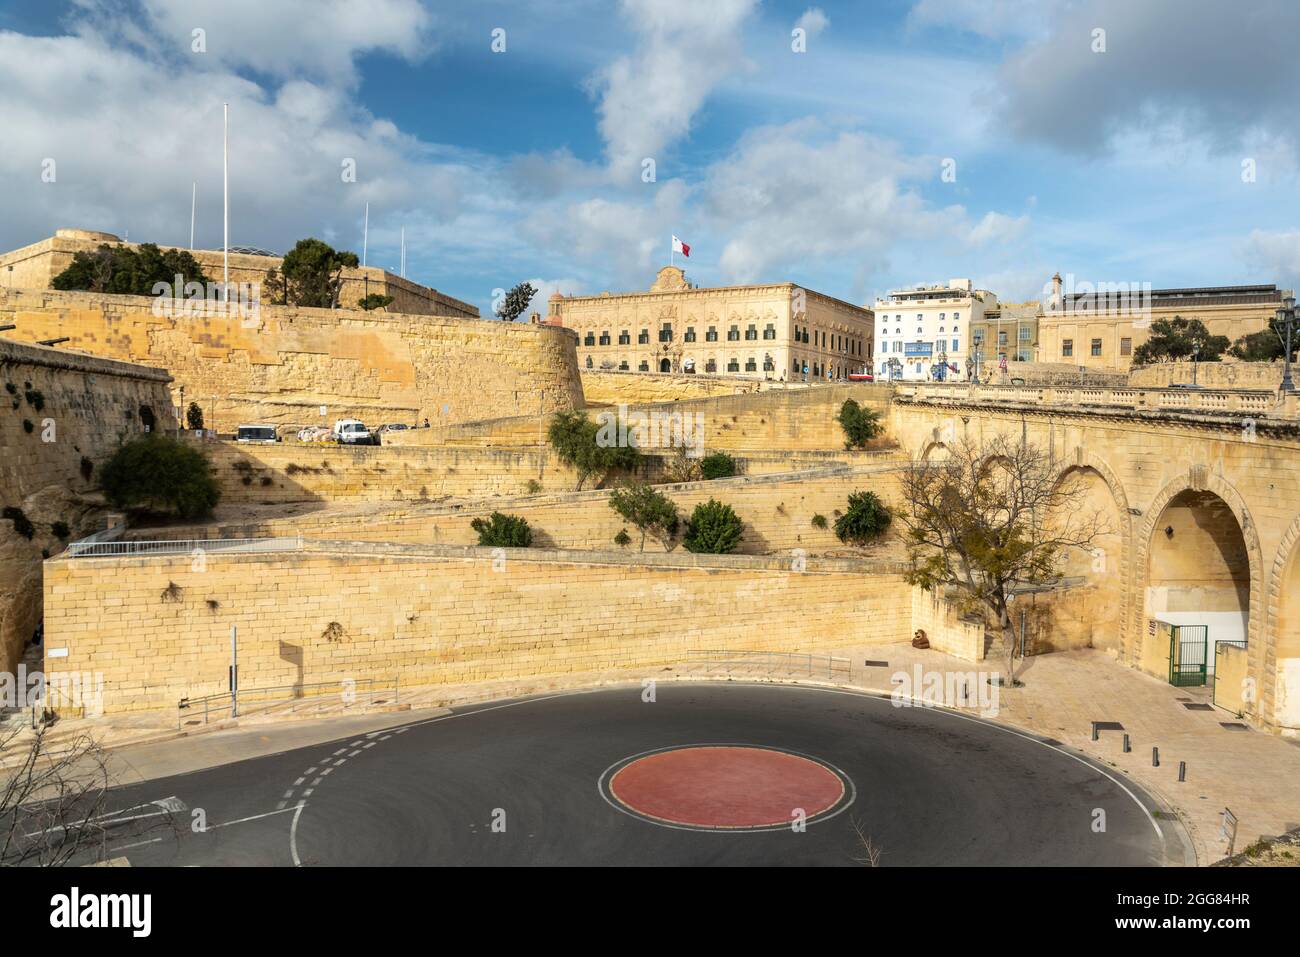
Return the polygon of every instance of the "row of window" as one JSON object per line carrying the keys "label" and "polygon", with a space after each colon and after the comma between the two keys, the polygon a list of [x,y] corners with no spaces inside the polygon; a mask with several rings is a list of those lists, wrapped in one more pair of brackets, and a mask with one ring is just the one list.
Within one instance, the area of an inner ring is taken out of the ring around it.
{"label": "row of window", "polygon": [[[743,363],[743,372],[758,372],[758,360],[751,356]],[[726,363],[725,372],[742,372],[742,366],[739,360],[733,357]],[[602,367],[616,368],[620,371],[630,371],[629,361],[624,359],[615,366],[610,362],[602,363]],[[718,369],[717,359],[709,358],[704,365],[704,373],[716,373]],[[665,358],[658,361],[659,372],[672,372],[672,362]],[[776,371],[774,362],[769,355],[763,362],[763,371],[768,372]],[[650,372],[650,360],[641,359],[636,370],[643,372]],[[587,356],[585,363],[587,369],[596,368],[593,356]]]}
{"label": "row of window", "polygon": [[[862,340],[834,333],[794,326],[794,341],[809,344],[815,344],[821,348],[854,356],[862,356]],[[758,341],[760,331],[755,324],[750,324],[742,331],[739,326],[732,324],[726,334],[727,341],[742,341]],[[605,347],[614,345],[610,331],[606,330],[597,335],[594,331],[586,331],[581,343],[587,347]],[[670,323],[665,323],[658,332],[658,342],[663,343],[674,342],[674,331]],[[761,339],[774,341],[777,337],[775,325],[769,322],[761,331]],[[695,327],[687,326],[682,340],[688,344],[698,341]],[[719,334],[716,326],[709,326],[705,333],[705,342],[719,342]],[[617,345],[626,346],[631,345],[631,334],[629,330],[624,330],[618,334]],[[650,344],[650,330],[644,328],[638,333],[637,344],[641,345]]]}
{"label": "row of window", "polygon": [[[1132,338],[1125,337],[1120,339],[1119,355],[1123,357],[1132,356]],[[1096,357],[1103,356],[1103,339],[1095,338],[1090,340],[1090,355]],[[1063,339],[1061,345],[1061,357],[1074,357],[1074,339]]]}
{"label": "row of window", "polygon": [[[960,312],[952,312],[952,321],[959,322],[961,317]],[[878,316],[879,321],[887,323],[890,318],[888,314]],[[895,322],[901,322],[903,318],[902,314],[897,314],[893,317]],[[916,318],[918,322],[924,321],[924,313],[917,313]],[[946,321],[947,313],[939,313],[938,317],[940,321]]]}
{"label": "row of window", "polygon": [[[929,354],[935,351],[944,351],[947,340],[919,341],[906,342],[902,340],[895,341],[881,341],[879,354],[887,354],[891,352],[914,354]],[[960,352],[960,340],[955,338],[951,340],[951,347],[947,351],[954,353]]]}
{"label": "row of window", "polygon": [[[1022,342],[1027,342],[1032,341],[1032,335],[1033,331],[1031,327],[1025,326],[1018,329],[1018,339]],[[999,346],[1005,346],[1008,342],[1008,330],[998,330],[997,337]],[[976,344],[982,343],[985,337],[984,330],[978,329],[973,331],[972,336]]]}

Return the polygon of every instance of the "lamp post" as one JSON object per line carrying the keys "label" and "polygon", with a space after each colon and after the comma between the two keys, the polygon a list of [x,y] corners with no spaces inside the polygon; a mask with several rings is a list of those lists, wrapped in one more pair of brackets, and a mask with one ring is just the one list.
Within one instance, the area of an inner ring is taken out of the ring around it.
{"label": "lamp post", "polygon": [[1197,385],[1197,375],[1199,352],[1202,342],[1197,338],[1193,340],[1193,385]]}
{"label": "lamp post", "polygon": [[1296,301],[1293,296],[1288,296],[1276,312],[1277,321],[1285,325],[1285,341],[1284,374],[1280,389],[1285,392],[1290,392],[1295,390],[1292,379],[1291,366],[1292,344],[1292,330],[1297,318]]}

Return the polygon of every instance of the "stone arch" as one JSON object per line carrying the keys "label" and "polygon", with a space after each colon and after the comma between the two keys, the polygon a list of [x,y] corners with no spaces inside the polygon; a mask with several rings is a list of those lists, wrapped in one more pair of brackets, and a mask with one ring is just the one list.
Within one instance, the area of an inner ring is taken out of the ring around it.
{"label": "stone arch", "polygon": [[[1077,448],[1068,461],[1059,461],[1058,483],[1072,473],[1096,476],[1096,485],[1105,490],[1115,519],[1113,530],[1108,527],[1096,547],[1102,548],[1106,563],[1098,573],[1106,577],[1103,587],[1117,600],[1118,606],[1114,618],[1115,634],[1112,646],[1127,662],[1131,657],[1129,619],[1129,610],[1132,600],[1129,571],[1133,563],[1133,540],[1132,517],[1126,492],[1117,475],[1104,459]],[[1094,571],[1095,555],[1090,561],[1090,571]]]}
{"label": "stone arch", "polygon": [[[1300,577],[1300,514],[1289,525],[1280,542],[1270,570],[1265,605],[1265,643],[1262,675],[1274,675],[1274,684],[1261,686],[1261,712],[1281,732],[1295,734],[1300,731],[1300,665],[1289,665],[1290,660],[1300,660]],[[1295,672],[1295,683],[1288,682],[1288,675]]]}
{"label": "stone arch", "polygon": [[[1260,627],[1264,614],[1265,581],[1260,542],[1255,523],[1240,492],[1223,477],[1211,473],[1207,465],[1194,465],[1184,474],[1168,482],[1152,500],[1134,544],[1131,632],[1137,643],[1148,609],[1148,592],[1151,585],[1152,542],[1159,522],[1172,502],[1180,496],[1209,494],[1220,500],[1231,512],[1243,542],[1249,577],[1246,603],[1246,635],[1249,648],[1249,669],[1259,688],[1263,688],[1265,650]],[[1271,695],[1271,688],[1261,693]]]}

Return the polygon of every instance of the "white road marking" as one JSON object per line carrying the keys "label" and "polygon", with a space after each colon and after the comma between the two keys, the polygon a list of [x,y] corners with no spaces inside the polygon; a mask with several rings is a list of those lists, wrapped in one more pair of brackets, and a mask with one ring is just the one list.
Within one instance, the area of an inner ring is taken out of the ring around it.
{"label": "white road marking", "polygon": [[290,846],[293,862],[295,867],[301,866],[301,862],[297,848],[296,834],[301,812],[306,802],[301,800],[297,805],[295,814],[292,820],[290,835]]}
{"label": "white road marking", "polygon": [[288,808],[279,808],[275,811],[268,812],[214,825],[209,825],[207,830],[211,830],[232,825],[260,819],[276,815],[285,812]]}

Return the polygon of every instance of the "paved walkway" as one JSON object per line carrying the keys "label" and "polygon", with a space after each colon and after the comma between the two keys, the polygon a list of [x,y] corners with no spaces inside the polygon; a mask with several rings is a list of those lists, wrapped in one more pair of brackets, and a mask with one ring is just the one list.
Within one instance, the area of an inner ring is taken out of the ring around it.
{"label": "paved walkway", "polygon": [[[1223,725],[1240,723],[1223,710],[1189,710],[1183,705],[1209,703],[1203,689],[1180,689],[1121,665],[1101,651],[1081,650],[1034,657],[1020,666],[1021,688],[999,688],[993,720],[1059,741],[1127,775],[1178,815],[1193,843],[1197,864],[1206,865],[1223,857],[1227,847],[1219,836],[1223,808],[1230,808],[1238,818],[1237,852],[1261,837],[1278,835],[1300,824],[1300,744],[1251,729],[1230,730]],[[972,671],[995,672],[997,660],[975,663],[900,643],[829,649],[837,661],[796,659],[789,666],[736,654],[728,665],[700,662],[649,669],[616,669],[515,681],[403,689],[397,706],[388,700],[376,711],[327,699],[290,712],[286,707],[211,725],[178,729],[175,713],[59,722],[50,737],[55,746],[90,731],[105,746],[119,749],[113,757],[123,781],[142,780],[285,750],[367,729],[397,724],[434,709],[573,688],[662,680],[714,679],[799,681],[890,693],[900,672],[911,682],[919,665],[922,675],[968,676]],[[953,688],[967,687],[972,699],[963,706],[959,690],[952,704],[978,716],[977,683],[954,678]],[[1092,721],[1118,722],[1124,729],[1102,731],[1097,742],[1091,740]],[[1186,782],[1177,781],[1179,761],[1187,762]],[[1151,747],[1160,749],[1160,767],[1151,767]],[[1129,733],[1132,752],[1122,753],[1122,733]]]}

